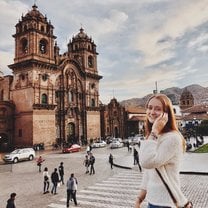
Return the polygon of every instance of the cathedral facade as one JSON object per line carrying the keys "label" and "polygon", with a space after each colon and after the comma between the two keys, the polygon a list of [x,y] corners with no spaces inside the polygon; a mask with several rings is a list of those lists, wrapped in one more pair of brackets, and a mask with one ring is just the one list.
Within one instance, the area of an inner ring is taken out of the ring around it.
{"label": "cathedral facade", "polygon": [[55,41],[54,28],[50,21],[38,11],[37,5],[33,5],[31,11],[22,17],[16,25],[16,31],[13,36],[15,40],[15,51],[14,62],[9,67],[14,75],[10,76],[1,77],[0,88],[0,138],[1,144],[6,143],[10,146],[29,146],[40,143],[44,143],[47,147],[56,142],[60,144],[69,143],[86,143],[87,140],[101,137],[99,97],[99,81],[102,77],[98,73],[96,45],[92,39],[85,33],[82,27],[78,34],[73,37],[68,44],[68,49],[64,54],[60,54],[58,45]]}

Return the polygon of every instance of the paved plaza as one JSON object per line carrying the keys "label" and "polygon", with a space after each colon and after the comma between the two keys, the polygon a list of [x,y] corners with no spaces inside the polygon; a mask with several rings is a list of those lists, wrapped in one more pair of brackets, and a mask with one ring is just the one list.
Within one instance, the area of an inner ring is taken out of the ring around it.
{"label": "paved plaza", "polygon": [[[38,152],[46,159],[45,164],[49,168],[50,172],[59,165],[60,161],[64,161],[65,171],[65,180],[73,171],[79,182],[77,195],[78,207],[89,208],[117,208],[133,208],[136,197],[138,193],[142,177],[142,173],[139,172],[138,166],[133,166],[133,157],[132,153],[128,152],[126,147],[112,150],[108,148],[94,149],[92,150],[96,158],[96,164],[95,166],[96,174],[91,176],[84,173],[83,159],[86,152],[83,150],[82,152],[70,154],[62,154],[58,152]],[[0,207],[5,207],[9,194],[13,191],[17,193],[16,205],[20,208],[66,208],[66,189],[65,184],[58,188],[58,195],[47,194],[43,195],[42,190],[42,174],[38,173],[35,161],[31,162],[22,162],[11,166],[12,168],[12,172],[1,172],[0,175],[1,190],[0,195]],[[208,158],[208,154],[185,153],[183,164],[181,168],[181,183],[183,191],[188,198],[193,201],[196,208],[208,208],[208,199],[207,195],[208,191],[208,169],[207,164]],[[115,163],[121,167],[114,167],[112,171],[108,162],[109,152],[113,154]],[[75,207],[72,201],[69,207]],[[142,208],[146,207],[146,202],[144,202]]]}

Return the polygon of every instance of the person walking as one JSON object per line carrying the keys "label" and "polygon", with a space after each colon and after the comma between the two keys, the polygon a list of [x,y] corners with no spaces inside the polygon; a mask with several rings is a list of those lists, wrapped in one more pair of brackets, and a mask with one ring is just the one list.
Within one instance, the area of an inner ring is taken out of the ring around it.
{"label": "person walking", "polygon": [[43,179],[44,183],[43,194],[49,193],[49,183],[50,185],[49,181],[50,175],[49,177],[48,169],[49,168],[45,167],[43,173]]}
{"label": "person walking", "polygon": [[110,152],[109,158],[109,162],[110,164],[112,170],[113,168],[113,156]]}
{"label": "person walking", "polygon": [[59,169],[60,180],[63,186],[64,183],[64,169],[63,162],[61,162],[59,168]]}
{"label": "person walking", "polygon": [[136,161],[136,157],[138,152],[137,151],[135,147],[133,150],[134,165],[137,164]]}
{"label": "person walking", "polygon": [[128,140],[126,143],[128,151],[129,153],[130,149],[130,144]]}
{"label": "person walking", "polygon": [[86,174],[89,173],[89,160],[88,153],[85,157],[85,158],[83,162],[84,165],[86,169],[86,173],[85,171]]}
{"label": "person walking", "polygon": [[73,199],[75,206],[77,206],[77,202],[76,195],[78,183],[77,179],[74,177],[74,173],[71,173],[71,175],[67,182],[67,199],[66,204],[67,208],[69,207],[69,203],[70,199]]}
{"label": "person walking", "polygon": [[7,201],[7,205],[6,208],[16,208],[14,201],[15,201],[16,193],[12,193],[11,192],[10,197]]}
{"label": "person walking", "polygon": [[90,153],[90,157],[89,161],[90,167],[90,175],[93,174],[95,174],[94,164],[95,162],[95,158],[93,154],[92,153],[91,151]]}
{"label": "person walking", "polygon": [[55,168],[53,173],[51,175],[51,181],[53,185],[52,186],[51,193],[55,195],[56,193],[57,195],[57,186],[59,181],[59,177],[57,172],[57,168]]}
{"label": "person walking", "polygon": [[140,172],[142,172],[142,170],[139,160],[139,154],[137,150],[136,149],[135,147],[134,150],[134,165],[136,165],[137,164],[139,168]]}
{"label": "person walking", "polygon": [[[141,143],[140,152],[140,157],[141,165],[144,169],[143,179],[140,188],[141,188],[135,204],[135,208],[140,208],[142,202],[145,198],[148,203],[148,208],[164,208],[182,207],[191,208],[192,206],[182,192],[180,186],[179,168],[182,157],[185,150],[185,141],[178,129],[173,109],[171,102],[167,96],[163,94],[155,94],[147,101],[146,108],[146,124],[145,126],[146,140]],[[170,189],[166,188],[166,184]]]}
{"label": "person walking", "polygon": [[39,158],[37,160],[37,165],[39,168],[39,172],[41,172],[41,167],[43,162],[46,161],[41,157],[43,156],[39,156]]}

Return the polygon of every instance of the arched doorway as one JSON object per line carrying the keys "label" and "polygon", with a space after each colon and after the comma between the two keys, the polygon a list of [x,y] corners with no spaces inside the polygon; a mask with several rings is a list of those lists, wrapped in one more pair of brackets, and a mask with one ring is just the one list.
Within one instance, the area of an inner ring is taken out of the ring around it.
{"label": "arched doorway", "polygon": [[115,126],[114,131],[115,138],[118,138],[118,127],[116,127]]}
{"label": "arched doorway", "polygon": [[9,146],[9,141],[8,136],[4,133],[0,133],[0,150],[2,151],[4,151],[8,150]]}
{"label": "arched doorway", "polygon": [[67,128],[67,143],[71,144],[76,143],[75,138],[75,124],[73,123],[68,123]]}

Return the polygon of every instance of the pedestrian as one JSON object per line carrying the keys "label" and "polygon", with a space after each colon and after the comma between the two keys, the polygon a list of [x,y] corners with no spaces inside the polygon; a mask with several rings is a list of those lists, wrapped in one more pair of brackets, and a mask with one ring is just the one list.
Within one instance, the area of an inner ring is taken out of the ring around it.
{"label": "pedestrian", "polygon": [[136,149],[135,147],[134,150],[134,165],[136,165],[137,164],[139,168],[140,172],[142,172],[142,170],[139,160],[139,154],[137,150]]}
{"label": "pedestrian", "polygon": [[89,161],[90,167],[90,175],[93,174],[95,174],[94,164],[95,162],[95,158],[93,154],[92,153],[91,151],[90,153],[90,157]]}
{"label": "pedestrian", "polygon": [[62,182],[62,186],[64,183],[64,169],[63,162],[61,162],[59,168],[60,182]]}
{"label": "pedestrian", "polygon": [[57,172],[57,168],[55,168],[53,173],[51,175],[51,181],[53,185],[52,186],[51,193],[55,195],[56,193],[57,195],[57,186],[59,181],[59,177]]}
{"label": "pedestrian", "polygon": [[113,168],[113,156],[110,152],[109,158],[109,162],[110,164],[112,170]]}
{"label": "pedestrian", "polygon": [[90,153],[92,150],[92,145],[90,143],[89,147]]}
{"label": "pedestrian", "polygon": [[138,152],[135,147],[133,151],[134,165],[138,164],[137,163],[137,158]]}
{"label": "pedestrian", "polygon": [[48,168],[46,167],[45,166],[43,173],[43,179],[44,183],[43,194],[49,193],[49,184],[50,186],[49,179],[50,177],[48,172]]}
{"label": "pedestrian", "polygon": [[16,193],[12,193],[11,192],[10,197],[7,201],[7,205],[6,208],[16,208],[14,201],[15,201]]}
{"label": "pedestrian", "polygon": [[43,156],[39,156],[39,158],[37,160],[37,165],[39,168],[39,172],[41,172],[41,167],[43,162],[46,161],[41,157]]}
{"label": "pedestrian", "polygon": [[128,140],[126,143],[128,151],[129,153],[130,149],[130,144]]}
{"label": "pedestrian", "polygon": [[73,199],[75,206],[77,206],[77,202],[76,195],[78,183],[77,179],[74,177],[74,173],[71,173],[71,175],[67,182],[67,200],[66,204],[68,208],[69,207],[69,203],[70,199]]}
{"label": "pedestrian", "polygon": [[146,140],[141,143],[140,152],[140,158],[141,164],[144,169],[143,179],[140,187],[141,189],[136,201],[135,208],[140,208],[142,201],[146,198],[148,204],[148,208],[162,208],[181,207],[192,208],[191,204],[184,195],[181,190],[180,185],[179,169],[181,160],[185,149],[185,141],[178,129],[173,109],[171,102],[167,96],[162,94],[155,94],[147,101],[146,108],[146,124],[145,128],[146,136]]}
{"label": "pedestrian", "polygon": [[89,154],[85,155],[85,159],[84,159],[83,163],[86,169],[86,173],[85,171],[86,174],[89,173],[89,159],[88,155]]}
{"label": "pedestrian", "polygon": [[90,152],[90,146],[88,144],[87,149],[87,153],[89,156]]}

